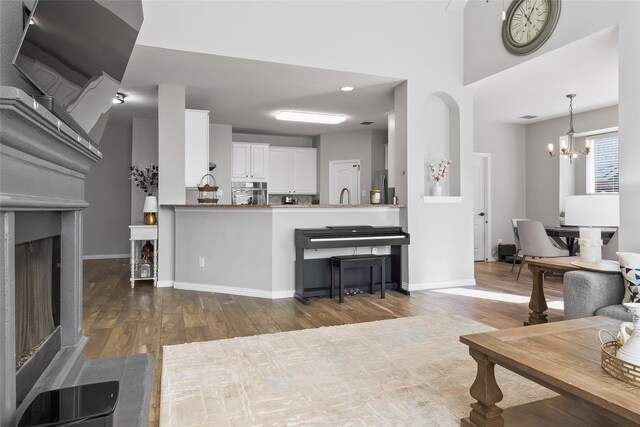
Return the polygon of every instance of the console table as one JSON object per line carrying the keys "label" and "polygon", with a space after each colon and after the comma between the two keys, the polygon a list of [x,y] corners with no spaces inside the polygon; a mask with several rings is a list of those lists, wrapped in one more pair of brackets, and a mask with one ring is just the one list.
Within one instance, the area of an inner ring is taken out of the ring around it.
{"label": "console table", "polygon": [[[158,271],[157,263],[158,257],[158,251],[157,247],[158,239],[158,225],[152,225],[135,224],[129,226],[130,230],[130,265],[131,273],[130,277],[131,287],[134,288],[136,280],[153,280],[154,287],[157,287]],[[151,241],[153,245],[153,268],[151,277],[141,277],[139,269],[136,268],[137,263],[141,260],[141,241]]]}

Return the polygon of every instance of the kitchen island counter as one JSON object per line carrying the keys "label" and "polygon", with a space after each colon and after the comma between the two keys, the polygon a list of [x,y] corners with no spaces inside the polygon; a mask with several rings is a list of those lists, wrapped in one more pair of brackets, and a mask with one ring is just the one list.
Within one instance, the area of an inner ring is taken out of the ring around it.
{"label": "kitchen island counter", "polygon": [[348,204],[299,204],[285,205],[281,204],[263,205],[241,205],[219,204],[164,204],[160,207],[167,208],[233,208],[262,209],[299,208],[336,208],[340,209],[349,208],[403,208],[407,206],[398,204],[362,204],[358,205]]}
{"label": "kitchen island counter", "polygon": [[[406,210],[403,205],[236,205],[168,204],[161,207],[175,210],[175,288],[182,289],[223,293],[276,299],[293,297],[295,290],[295,264],[296,258],[295,229],[322,228],[329,226],[369,225],[374,226],[402,226],[406,220]],[[359,254],[391,254],[389,246],[306,250],[305,258],[327,259],[333,256]]]}

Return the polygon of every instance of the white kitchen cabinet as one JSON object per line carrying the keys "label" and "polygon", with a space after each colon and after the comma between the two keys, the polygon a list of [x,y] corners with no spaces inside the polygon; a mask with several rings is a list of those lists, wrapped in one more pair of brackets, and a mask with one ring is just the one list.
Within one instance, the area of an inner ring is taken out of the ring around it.
{"label": "white kitchen cabinet", "polygon": [[204,175],[208,173],[209,161],[209,111],[199,110],[185,110],[185,187],[196,187]]}
{"label": "white kitchen cabinet", "polygon": [[233,142],[233,161],[232,176],[235,181],[253,181],[262,182],[267,180],[269,173],[269,144],[264,144],[237,143]]}
{"label": "white kitchen cabinet", "polygon": [[317,150],[313,148],[271,147],[269,153],[270,172],[268,184],[268,191],[272,194],[299,194],[301,195],[317,193]]}

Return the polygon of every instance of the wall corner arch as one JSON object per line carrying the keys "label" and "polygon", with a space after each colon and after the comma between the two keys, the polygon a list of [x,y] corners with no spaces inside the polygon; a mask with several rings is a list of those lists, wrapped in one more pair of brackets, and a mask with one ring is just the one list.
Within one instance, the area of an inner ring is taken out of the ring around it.
{"label": "wall corner arch", "polygon": [[458,103],[451,95],[445,92],[435,92],[428,96],[424,104],[425,133],[428,139],[425,143],[423,164],[424,174],[424,196],[431,195],[436,184],[431,178],[431,172],[428,166],[429,162],[437,166],[443,159],[452,161],[447,176],[441,183],[443,196],[460,196],[461,180],[461,144],[460,137],[461,133],[460,110]]}

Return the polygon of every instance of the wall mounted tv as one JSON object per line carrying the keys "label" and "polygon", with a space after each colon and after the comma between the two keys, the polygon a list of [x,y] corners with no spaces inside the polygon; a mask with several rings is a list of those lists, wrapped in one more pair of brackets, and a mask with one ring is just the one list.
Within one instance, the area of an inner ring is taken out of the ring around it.
{"label": "wall mounted tv", "polygon": [[102,0],[37,0],[31,9],[30,19],[26,21],[20,45],[13,62],[26,79],[43,94],[35,99],[43,105],[84,138],[95,143],[99,143],[105,127],[143,20],[141,0],[106,1]]}

